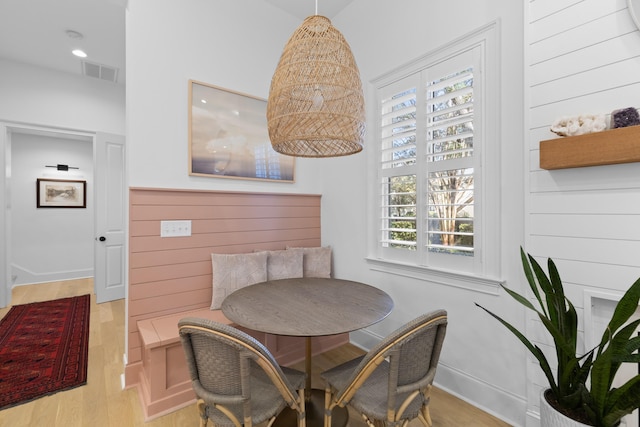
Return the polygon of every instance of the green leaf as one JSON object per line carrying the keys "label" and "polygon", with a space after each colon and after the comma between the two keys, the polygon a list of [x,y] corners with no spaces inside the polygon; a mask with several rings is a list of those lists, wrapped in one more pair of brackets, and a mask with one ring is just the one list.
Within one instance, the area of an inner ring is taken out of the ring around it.
{"label": "green leaf", "polygon": [[520,251],[524,274],[539,307],[528,297],[502,286],[506,293],[527,309],[536,312],[543,326],[552,338],[557,360],[555,377],[544,353],[513,326],[492,312],[477,304],[481,308],[499,321],[519,339],[538,361],[549,383],[552,392],[564,408],[582,407],[595,426],[602,427],[612,427],[623,416],[640,407],[640,375],[635,376],[620,388],[611,387],[615,376],[622,363],[640,363],[640,337],[633,335],[640,324],[640,319],[628,322],[637,309],[640,298],[640,279],[636,280],[619,301],[599,344],[581,356],[577,354],[578,334],[578,317],[575,307],[566,296],[558,269],[552,259],[547,259],[548,275],[532,255],[526,253],[521,246]]}
{"label": "green leaf", "polygon": [[628,321],[630,317],[634,314],[638,306],[638,303],[640,299],[640,277],[626,292],[617,304],[610,322],[608,326],[609,330],[614,331],[618,330],[622,325]]}
{"label": "green leaf", "polygon": [[619,388],[611,391],[607,403],[605,410],[602,417],[603,425],[608,426],[612,426],[620,419],[624,416],[632,412],[640,406],[640,375],[636,375]]}
{"label": "green leaf", "polygon": [[528,299],[514,291],[511,290],[504,285],[501,285],[504,290],[517,301],[524,306],[534,311],[538,312],[538,311],[531,303]]}
{"label": "green leaf", "polygon": [[475,302],[475,305],[482,309],[500,322],[519,339],[538,361],[543,372],[549,381],[550,387],[556,395],[558,388],[553,373],[546,357],[540,348],[534,345],[521,333],[517,329],[497,315]]}
{"label": "green leaf", "polygon": [[[640,350],[640,336],[637,336],[627,341],[627,343],[625,347],[625,352],[629,354],[634,353],[632,352]],[[635,322],[640,322],[640,319],[637,321]]]}

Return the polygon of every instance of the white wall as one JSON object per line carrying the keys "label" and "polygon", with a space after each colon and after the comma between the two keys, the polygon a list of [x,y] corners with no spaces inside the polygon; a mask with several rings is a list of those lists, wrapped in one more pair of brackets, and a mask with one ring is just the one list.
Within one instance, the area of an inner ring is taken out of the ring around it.
{"label": "white wall", "polygon": [[[365,85],[374,78],[496,19],[501,25],[501,109],[497,113],[501,124],[502,188],[502,277],[510,287],[523,290],[517,249],[526,239],[526,249],[541,258],[553,256],[576,301],[582,301],[583,289],[623,289],[639,275],[637,218],[640,213],[637,164],[548,172],[538,168],[538,141],[550,138],[549,124],[560,115],[611,110],[636,104],[640,94],[638,75],[640,37],[626,13],[626,1],[575,1],[451,0],[447,2],[356,0],[332,21],[352,45]],[[539,389],[538,372],[515,339],[472,305],[476,302],[495,309],[517,325],[524,324],[524,314],[503,294],[493,296],[423,280],[371,271],[366,263],[368,178],[370,171],[369,148],[375,142],[369,134],[363,154],[337,159],[297,159],[296,184],[229,180],[188,176],[187,154],[188,80],[193,79],[264,98],[282,48],[300,21],[262,2],[246,0],[206,1],[138,0],[130,3],[127,18],[127,109],[128,165],[130,186],[323,193],[323,242],[334,247],[336,276],[373,283],[389,292],[397,304],[392,316],[369,330],[371,337],[380,336],[419,313],[441,306],[449,311],[451,322],[436,383],[517,425],[527,424],[535,426]],[[122,101],[125,90],[105,82],[91,82],[0,60],[0,120],[15,121],[124,134]],[[526,131],[522,112],[527,106]],[[523,12],[527,13],[527,26],[523,28]],[[526,97],[523,76],[527,77]]]}
{"label": "white wall", "polygon": [[[331,161],[332,174],[323,178],[323,241],[335,247],[336,272],[341,276],[370,283],[388,291],[397,305],[387,320],[368,329],[374,334],[383,335],[413,317],[436,308],[446,308],[449,314],[450,322],[436,381],[437,385],[516,425],[523,425],[526,405],[525,384],[525,353],[504,328],[475,306],[474,302],[495,309],[517,325],[524,325],[524,315],[503,292],[493,295],[464,288],[462,282],[447,285],[430,275],[419,275],[415,278],[374,271],[364,260],[367,255],[367,192],[375,185],[371,180],[376,160],[369,149],[366,156]],[[449,42],[490,23],[498,20],[501,93],[500,110],[488,112],[498,115],[500,139],[489,143],[500,145],[501,161],[501,277],[510,288],[521,289],[523,285],[519,259],[519,246],[524,243],[522,210],[523,168],[523,74],[523,3],[510,0],[485,2],[469,1],[426,2],[417,1],[386,2],[361,0],[354,2],[332,22],[341,30],[352,47],[365,84],[379,76],[445,45]],[[375,135],[368,134],[366,144],[372,147],[376,144]],[[350,187],[341,186],[340,182],[350,182]]]}
{"label": "white wall", "polygon": [[[0,59],[0,133],[0,162],[3,172],[0,176],[0,205],[3,209],[0,215],[0,278],[10,278],[10,265],[6,265],[5,259],[11,259],[12,252],[10,243],[12,220],[21,216],[22,212],[3,207],[9,206],[10,179],[11,173],[10,150],[7,126],[27,127],[32,126],[62,130],[83,131],[87,133],[102,132],[125,135],[125,90],[124,86],[80,75],[80,67],[77,75],[54,71]],[[9,301],[11,280],[7,280],[6,288],[1,290],[0,305],[4,305]]]}
{"label": "white wall", "polygon": [[224,1],[192,0],[178,2],[163,0],[142,0],[129,3],[127,18],[127,125],[129,182],[132,187],[186,188],[313,193],[319,193],[321,187],[315,173],[322,164],[314,160],[296,159],[295,183],[267,182],[188,176],[188,83],[190,79],[264,99],[268,97],[270,81],[285,43],[299,23],[295,18],[263,2],[247,0]]}
{"label": "white wall", "polygon": [[62,128],[112,133],[125,135],[125,87],[121,85],[83,76],[64,73],[0,59],[0,94],[0,121],[25,123]]}
{"label": "white wall", "polygon": [[[504,294],[493,295],[441,284],[428,278],[423,280],[371,271],[367,263],[367,194],[371,187],[369,147],[376,142],[369,134],[364,152],[354,156],[332,159],[297,159],[296,184],[289,184],[193,177],[188,176],[188,80],[193,79],[262,98],[267,98],[271,77],[286,41],[301,21],[265,3],[248,0],[191,0],[180,2],[165,0],[139,0],[129,3],[127,18],[127,131],[130,186],[152,187],[322,193],[323,243],[333,246],[336,276],[369,282],[386,290],[394,299],[396,308],[387,320],[369,329],[362,339],[377,339],[411,318],[435,308],[447,308],[451,321],[436,382],[441,386],[517,425],[524,425],[525,401],[525,354],[508,333],[473,304],[477,302],[490,307],[504,307],[506,317],[519,325],[524,323],[524,314],[515,307],[506,306]],[[372,79],[471,31],[495,21],[500,21],[501,91],[502,110],[495,112],[499,115],[502,164],[502,278],[515,289],[522,286],[518,250],[524,239],[522,219],[523,105],[523,3],[510,0],[487,1],[461,0],[447,2],[356,0],[332,21],[351,44],[367,91]]]}
{"label": "white wall", "polygon": [[[13,211],[11,233],[12,251],[11,276],[15,278],[13,285],[37,283],[93,276],[94,199],[93,194],[93,147],[91,139],[79,140],[62,139],[43,136],[15,133],[11,137],[12,147],[11,158],[12,170],[10,206]],[[87,208],[36,208],[36,182],[38,178],[84,180],[87,184]],[[78,167],[78,170],[60,171],[44,166],[58,163]]]}
{"label": "white wall", "polygon": [[[557,137],[549,129],[554,120],[560,117],[584,114],[609,113],[618,108],[640,107],[640,34],[629,16],[625,0],[606,1],[594,0],[580,1],[536,0],[528,4],[527,66],[526,71],[529,95],[527,114],[527,186],[526,209],[527,250],[546,264],[546,257],[554,258],[570,298],[578,310],[580,331],[584,331],[584,321],[592,307],[584,305],[585,293],[602,292],[624,292],[640,275],[640,180],[640,163],[548,171],[539,168],[539,141]],[[547,385],[538,366],[531,360],[527,369],[530,375],[527,387],[529,418],[527,425],[536,426],[540,390]],[[533,320],[528,326],[530,333],[540,336],[540,346],[548,349],[546,340],[537,332]]]}

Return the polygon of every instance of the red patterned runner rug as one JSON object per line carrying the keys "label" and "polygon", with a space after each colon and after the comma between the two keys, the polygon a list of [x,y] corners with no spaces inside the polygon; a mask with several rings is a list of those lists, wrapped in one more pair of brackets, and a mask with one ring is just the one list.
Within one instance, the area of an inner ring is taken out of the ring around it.
{"label": "red patterned runner rug", "polygon": [[13,306],[0,323],[0,409],[24,403],[40,397],[86,384],[88,352],[90,306],[90,295]]}

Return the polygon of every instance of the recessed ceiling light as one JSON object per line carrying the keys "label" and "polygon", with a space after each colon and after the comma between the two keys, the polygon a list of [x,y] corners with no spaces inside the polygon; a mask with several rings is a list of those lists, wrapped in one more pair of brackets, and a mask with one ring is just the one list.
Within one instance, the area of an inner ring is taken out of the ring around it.
{"label": "recessed ceiling light", "polygon": [[83,51],[79,49],[76,49],[72,51],[73,54],[78,57],[85,58],[87,57],[87,54]]}

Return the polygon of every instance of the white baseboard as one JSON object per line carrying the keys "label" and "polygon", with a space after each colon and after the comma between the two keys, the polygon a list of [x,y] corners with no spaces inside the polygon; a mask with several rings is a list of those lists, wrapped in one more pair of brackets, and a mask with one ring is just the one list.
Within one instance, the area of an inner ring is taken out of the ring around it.
{"label": "white baseboard", "polygon": [[93,268],[79,270],[53,271],[37,273],[13,264],[11,265],[12,279],[12,287],[27,285],[38,284],[59,281],[81,279],[95,276]]}
{"label": "white baseboard", "polygon": [[526,427],[540,427],[540,414],[536,412],[529,410],[526,414]]}

